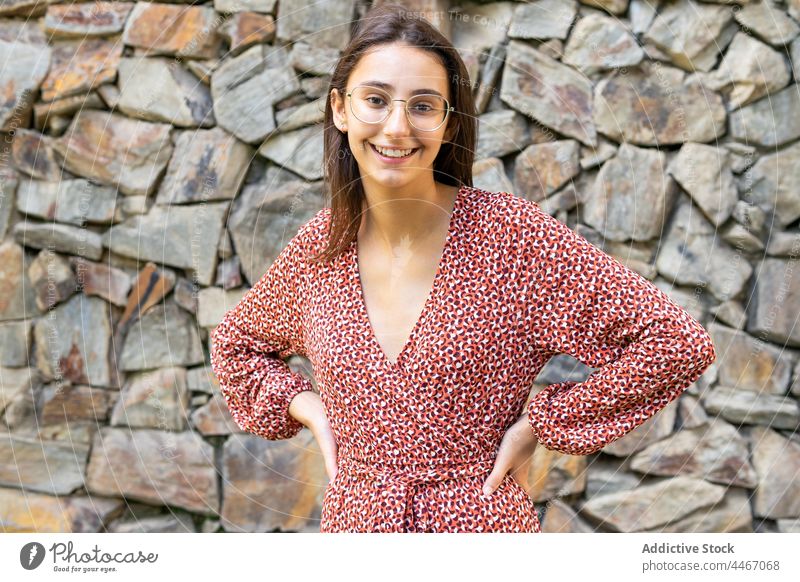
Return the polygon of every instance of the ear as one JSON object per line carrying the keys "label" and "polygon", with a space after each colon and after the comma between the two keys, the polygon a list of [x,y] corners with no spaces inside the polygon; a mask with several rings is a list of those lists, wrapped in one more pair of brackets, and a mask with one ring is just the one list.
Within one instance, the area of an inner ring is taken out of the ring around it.
{"label": "ear", "polygon": [[342,122],[346,121],[345,117],[344,108],[344,103],[342,98],[337,89],[333,88],[330,93],[329,97],[331,102],[332,109],[334,116],[334,121]]}

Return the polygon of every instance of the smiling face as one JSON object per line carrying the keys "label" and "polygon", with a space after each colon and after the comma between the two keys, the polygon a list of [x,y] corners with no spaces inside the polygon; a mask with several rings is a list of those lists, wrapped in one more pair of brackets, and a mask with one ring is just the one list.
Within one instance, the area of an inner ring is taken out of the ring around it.
{"label": "smiling face", "polygon": [[[433,187],[433,164],[443,142],[449,141],[455,133],[452,111],[445,122],[435,131],[422,131],[411,125],[401,101],[395,101],[389,117],[381,123],[364,123],[354,116],[347,98],[334,88],[331,93],[334,122],[340,130],[345,130],[351,150],[358,164],[362,181],[366,190],[410,190]],[[363,56],[351,72],[347,84],[347,92],[360,85],[383,84],[385,92],[395,99],[408,99],[418,91],[439,93],[452,105],[446,69],[435,54],[402,43],[393,43],[377,46]],[[404,159],[385,159],[373,146],[416,150]]]}

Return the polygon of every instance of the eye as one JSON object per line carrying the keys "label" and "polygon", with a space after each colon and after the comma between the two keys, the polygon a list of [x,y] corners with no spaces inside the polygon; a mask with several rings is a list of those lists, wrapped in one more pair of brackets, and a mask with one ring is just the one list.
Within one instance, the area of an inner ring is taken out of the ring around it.
{"label": "eye", "polygon": [[380,106],[385,104],[385,102],[383,98],[379,96],[375,95],[371,95],[366,97],[365,96],[365,100],[368,104],[376,106]]}

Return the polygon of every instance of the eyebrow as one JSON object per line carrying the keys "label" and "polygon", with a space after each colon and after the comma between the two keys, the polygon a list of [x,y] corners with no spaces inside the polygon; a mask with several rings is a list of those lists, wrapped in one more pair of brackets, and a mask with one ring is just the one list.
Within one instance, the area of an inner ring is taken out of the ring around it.
{"label": "eyebrow", "polygon": [[[383,89],[392,90],[395,88],[390,84],[382,81],[374,80],[369,81],[364,81],[358,85],[368,85]],[[410,95],[427,94],[432,94],[437,95],[443,98],[445,97],[435,89],[426,88],[424,89],[417,89],[412,91]]]}

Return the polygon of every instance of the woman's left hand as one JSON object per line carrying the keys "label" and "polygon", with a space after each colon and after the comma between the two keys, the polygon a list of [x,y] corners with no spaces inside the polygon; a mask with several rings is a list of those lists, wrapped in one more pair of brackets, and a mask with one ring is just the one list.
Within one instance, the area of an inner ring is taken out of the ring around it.
{"label": "woman's left hand", "polygon": [[538,442],[530,426],[527,415],[524,415],[507,430],[501,441],[492,471],[484,483],[483,490],[485,495],[489,495],[499,487],[503,479],[508,472],[512,472],[512,477],[528,492],[530,488],[527,475],[531,459]]}

